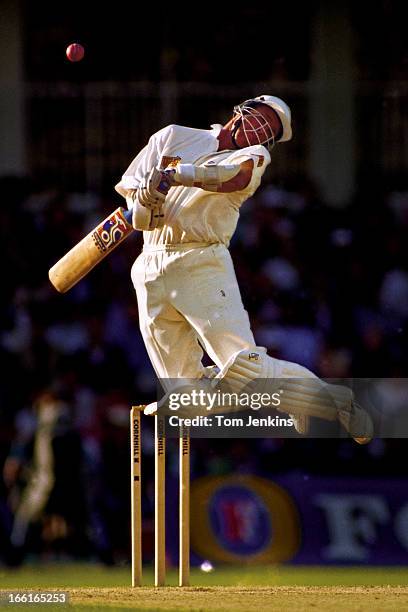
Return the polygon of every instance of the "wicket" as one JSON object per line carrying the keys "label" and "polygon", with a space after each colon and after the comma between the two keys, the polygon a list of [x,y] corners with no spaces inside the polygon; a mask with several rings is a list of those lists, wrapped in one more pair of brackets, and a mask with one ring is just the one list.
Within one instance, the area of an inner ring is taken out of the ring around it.
{"label": "wicket", "polygon": [[[141,439],[141,414],[146,406],[136,405],[131,407],[130,418],[131,446],[131,529],[132,587],[140,586],[142,582],[142,517],[141,460],[142,456]],[[165,521],[166,517],[165,498],[165,462],[166,448],[165,425],[164,418],[156,413],[154,430],[155,478],[155,551],[154,566],[155,586],[164,586],[166,579],[166,554]],[[179,586],[189,586],[190,574],[190,436],[188,428],[183,427],[180,432],[179,443]]]}

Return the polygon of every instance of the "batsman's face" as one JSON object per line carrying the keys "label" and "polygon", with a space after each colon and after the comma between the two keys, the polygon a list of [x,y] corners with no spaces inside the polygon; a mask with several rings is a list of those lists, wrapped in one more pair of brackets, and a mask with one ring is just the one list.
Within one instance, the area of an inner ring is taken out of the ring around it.
{"label": "batsman's face", "polygon": [[240,148],[269,142],[279,135],[281,131],[281,124],[279,118],[273,109],[263,104],[259,104],[254,108],[242,112],[235,115],[231,121],[231,130],[235,130],[235,141],[238,147]]}

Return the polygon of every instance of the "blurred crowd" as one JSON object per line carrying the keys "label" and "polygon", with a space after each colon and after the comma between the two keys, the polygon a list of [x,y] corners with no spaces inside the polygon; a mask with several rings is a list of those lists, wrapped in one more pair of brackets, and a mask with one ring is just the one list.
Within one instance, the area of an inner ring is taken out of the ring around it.
{"label": "blurred crowd", "polygon": [[[62,192],[56,187],[22,178],[4,177],[0,181],[0,227],[3,256],[0,332],[0,464],[3,473],[0,488],[0,541],[6,563],[19,564],[28,548],[96,558],[110,564],[129,558],[128,516],[129,456],[129,406],[155,400],[155,379],[138,328],[137,304],[130,279],[130,268],[142,245],[137,232],[67,294],[59,295],[48,281],[48,268],[115,207],[113,195]],[[326,378],[402,378],[407,376],[408,321],[408,186],[396,178],[388,185],[373,177],[362,181],[349,207],[337,209],[325,205],[311,179],[303,177],[278,185],[266,184],[244,207],[231,250],[242,295],[258,345],[265,346],[272,356],[301,363]],[[236,471],[271,475],[296,470],[321,474],[371,475],[403,473],[404,439],[379,439],[364,448],[349,440],[269,439],[265,440],[197,440],[193,447],[193,475],[220,474]],[[153,513],[152,479],[144,482],[144,506],[148,517]],[[146,425],[143,444],[149,474],[153,451],[151,431]],[[176,472],[176,458],[170,453],[170,471]],[[42,462],[51,477],[41,480],[41,472]],[[30,486],[38,493],[36,501],[29,494]]]}

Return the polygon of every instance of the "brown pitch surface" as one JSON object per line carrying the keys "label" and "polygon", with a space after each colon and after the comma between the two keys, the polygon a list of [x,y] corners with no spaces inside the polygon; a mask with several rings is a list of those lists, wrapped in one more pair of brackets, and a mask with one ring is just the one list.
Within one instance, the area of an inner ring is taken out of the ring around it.
{"label": "brown pitch surface", "polygon": [[398,611],[408,610],[408,587],[402,586],[383,587],[377,586],[344,587],[340,586],[324,587],[276,586],[272,587],[196,587],[180,588],[176,587],[154,588],[147,587],[135,588],[99,588],[65,589],[70,595],[70,610],[105,609],[152,611],[215,612],[263,612],[271,610],[300,612],[304,610],[345,611]]}

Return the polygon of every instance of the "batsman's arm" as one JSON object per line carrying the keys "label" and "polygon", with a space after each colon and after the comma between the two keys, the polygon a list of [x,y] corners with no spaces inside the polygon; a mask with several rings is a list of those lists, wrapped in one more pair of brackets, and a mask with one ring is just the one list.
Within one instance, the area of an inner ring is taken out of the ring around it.
{"label": "batsman's arm", "polygon": [[65,293],[78,282],[128,236],[134,231],[131,221],[132,211],[119,207],[107,217],[57,262],[49,271],[49,278],[54,287],[61,293]]}
{"label": "batsman's arm", "polygon": [[192,164],[179,164],[174,168],[165,170],[164,174],[167,174],[172,185],[181,185],[194,187],[198,187],[207,191],[227,193],[242,190],[248,185],[251,180],[254,166],[253,160],[249,159],[239,164],[219,165],[209,165],[200,166]]}

